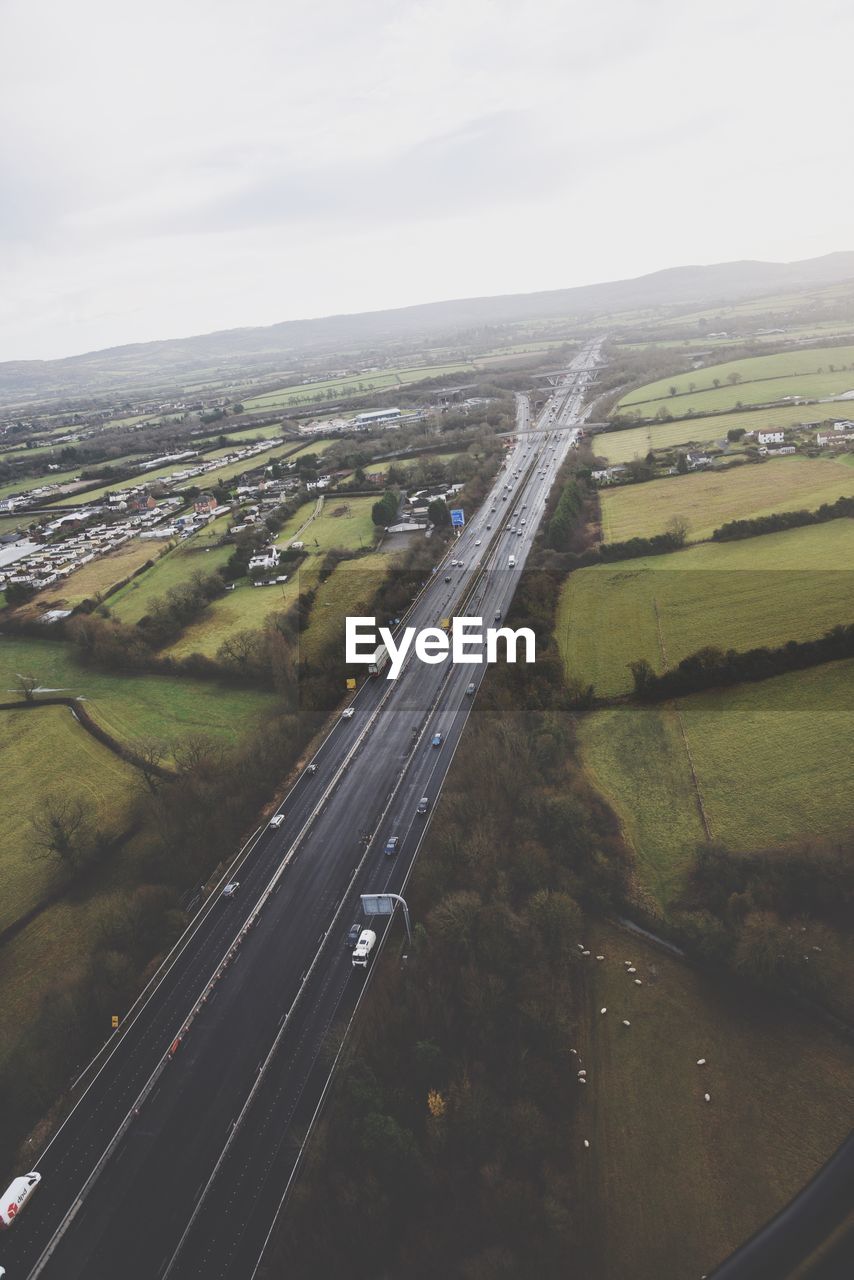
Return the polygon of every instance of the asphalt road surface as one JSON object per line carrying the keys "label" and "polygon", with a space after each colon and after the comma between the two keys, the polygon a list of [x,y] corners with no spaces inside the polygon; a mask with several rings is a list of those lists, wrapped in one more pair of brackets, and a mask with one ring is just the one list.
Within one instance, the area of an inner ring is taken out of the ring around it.
{"label": "asphalt road surface", "polygon": [[[345,940],[364,892],[402,891],[429,820],[415,812],[422,795],[434,806],[474,699],[465,692],[471,681],[478,687],[486,665],[427,665],[411,655],[398,680],[367,679],[353,699],[354,716],[338,721],[315,755],[316,772],[303,774],[281,804],[282,826],[260,829],[244,852],[237,893],[229,900],[214,894],[83,1081],[75,1107],[33,1165],[42,1175],[41,1185],[14,1228],[0,1239],[0,1259],[9,1280],[46,1276],[47,1280],[192,1280],[249,1280],[255,1274],[278,1211],[295,1175],[311,1123],[327,1087],[346,1028],[371,971],[354,970]],[[403,622],[421,628],[462,611],[493,626],[496,612],[506,614],[557,470],[573,442],[586,388],[598,365],[598,343],[582,351],[539,418],[542,434],[520,438],[488,497],[420,595]],[[391,834],[400,837],[395,855],[387,858],[383,847]],[[528,426],[527,404],[519,417]]]}

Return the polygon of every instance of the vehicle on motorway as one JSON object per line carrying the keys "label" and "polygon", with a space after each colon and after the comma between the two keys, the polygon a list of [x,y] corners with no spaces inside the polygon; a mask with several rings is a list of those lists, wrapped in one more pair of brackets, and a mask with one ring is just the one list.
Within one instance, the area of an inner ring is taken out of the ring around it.
{"label": "vehicle on motorway", "polygon": [[416,813],[423,816],[428,812],[429,806],[429,798],[425,796],[420,799],[416,809]]}
{"label": "vehicle on motorway", "polygon": [[346,936],[345,945],[351,949],[355,947],[361,932],[363,926],[358,922],[354,922],[351,926]]}
{"label": "vehicle on motorway", "polygon": [[441,732],[437,732],[432,736],[431,743],[431,747],[437,748],[441,746],[443,740],[443,736]]}
{"label": "vehicle on motorway", "polygon": [[234,897],[239,887],[240,882],[230,882],[222,889],[221,898],[230,899]]}
{"label": "vehicle on motorway", "polygon": [[475,682],[470,682],[466,689],[466,696],[473,696],[475,692]]}
{"label": "vehicle on motorway", "polygon": [[519,528],[517,532],[518,532],[518,536],[523,536],[524,529],[520,528]]}
{"label": "vehicle on motorway", "polygon": [[372,676],[378,676],[387,664],[389,660],[389,654],[386,645],[381,644],[375,651],[370,660],[368,667],[368,673]]}
{"label": "vehicle on motorway", "polygon": [[495,612],[494,617],[494,621],[501,621],[502,614],[500,609]]}
{"label": "vehicle on motorway", "polygon": [[30,1172],[14,1179],[4,1192],[0,1201],[0,1230],[7,1229],[13,1225],[18,1214],[29,1200],[41,1181],[41,1175],[36,1172]]}
{"label": "vehicle on motorway", "polygon": [[346,707],[342,713],[341,718],[344,719],[349,719],[353,717],[355,713],[355,708],[351,707]]}
{"label": "vehicle on motorway", "polygon": [[486,526],[486,530],[490,532],[492,527],[491,524],[487,524]]}
{"label": "vehicle on motorway", "polygon": [[524,516],[521,521],[521,524],[524,526],[527,522],[527,520]]}
{"label": "vehicle on motorway", "polygon": [[277,829],[282,826],[284,819],[284,815],[280,813],[273,816],[270,821],[269,826],[272,828]]}
{"label": "vehicle on motorway", "polygon": [[309,775],[314,775],[317,771],[317,766],[315,763],[311,763],[306,766],[305,773]]}
{"label": "vehicle on motorway", "polygon": [[482,543],[482,539],[476,539],[475,542],[475,546],[480,546]]}
{"label": "vehicle on motorway", "polygon": [[451,581],[451,576],[446,574],[444,579],[445,583],[450,583]]}
{"label": "vehicle on motorway", "polygon": [[516,566],[516,560],[515,555],[510,554],[508,558],[508,567],[512,568]]}
{"label": "vehicle on motorway", "polygon": [[393,856],[397,851],[399,845],[400,839],[397,835],[388,838],[384,851],[386,856],[389,857]]}
{"label": "vehicle on motorway", "polygon": [[352,963],[353,967],[367,968],[371,953],[376,943],[376,933],[368,929],[363,929],[358,938],[356,946],[352,954]]}

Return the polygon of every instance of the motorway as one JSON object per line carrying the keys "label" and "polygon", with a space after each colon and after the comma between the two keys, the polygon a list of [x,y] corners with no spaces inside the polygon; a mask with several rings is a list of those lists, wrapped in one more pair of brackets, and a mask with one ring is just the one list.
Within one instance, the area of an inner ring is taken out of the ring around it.
{"label": "motorway", "polygon": [[[333,1074],[335,1056],[370,974],[353,969],[345,939],[364,892],[402,892],[429,820],[415,813],[420,796],[435,804],[474,699],[465,692],[470,681],[478,687],[486,666],[427,665],[410,655],[398,680],[367,679],[353,699],[354,717],[338,720],[313,757],[316,773],[304,772],[281,804],[282,827],[260,829],[244,852],[234,898],[213,894],[82,1084],[73,1110],[33,1165],[42,1176],[41,1186],[14,1229],[0,1238],[0,1261],[9,1280],[116,1280],[249,1279],[254,1276],[282,1202],[296,1174],[306,1137]],[[598,367],[598,343],[583,349],[539,417],[540,433],[521,435],[487,498],[414,603],[403,623],[420,628],[462,612],[492,626],[496,611],[506,614],[551,486],[583,417],[584,394]],[[386,858],[383,847],[389,835],[401,837],[395,857]],[[528,430],[527,401],[520,399],[520,428]],[[441,748],[430,746],[436,732],[443,734]]]}

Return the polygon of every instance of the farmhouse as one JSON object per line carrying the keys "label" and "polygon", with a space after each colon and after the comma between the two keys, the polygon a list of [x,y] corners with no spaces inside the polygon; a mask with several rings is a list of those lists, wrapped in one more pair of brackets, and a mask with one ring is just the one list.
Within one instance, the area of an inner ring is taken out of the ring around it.
{"label": "farmhouse", "polygon": [[778,444],[783,444],[785,437],[785,432],[781,430],[778,431],[760,431],[756,434],[759,445]]}

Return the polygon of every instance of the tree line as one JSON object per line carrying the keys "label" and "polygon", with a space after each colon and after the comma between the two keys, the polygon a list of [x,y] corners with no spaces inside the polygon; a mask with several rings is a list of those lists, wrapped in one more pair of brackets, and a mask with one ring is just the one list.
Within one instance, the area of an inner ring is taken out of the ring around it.
{"label": "tree line", "polygon": [[712,535],[712,540],[722,542],[742,539],[814,524],[824,523],[837,518],[854,518],[854,497],[840,497],[835,502],[822,504],[818,509],[811,511],[805,509],[781,512],[768,515],[730,521],[715,529]]}
{"label": "tree line", "polygon": [[642,702],[656,702],[696,693],[703,690],[746,682],[757,682],[794,671],[854,656],[854,624],[836,625],[817,639],[802,641],[790,640],[775,648],[759,647],[744,651],[730,649],[726,651],[708,645],[681,660],[677,665],[657,675],[646,658],[630,663],[635,697]]}

